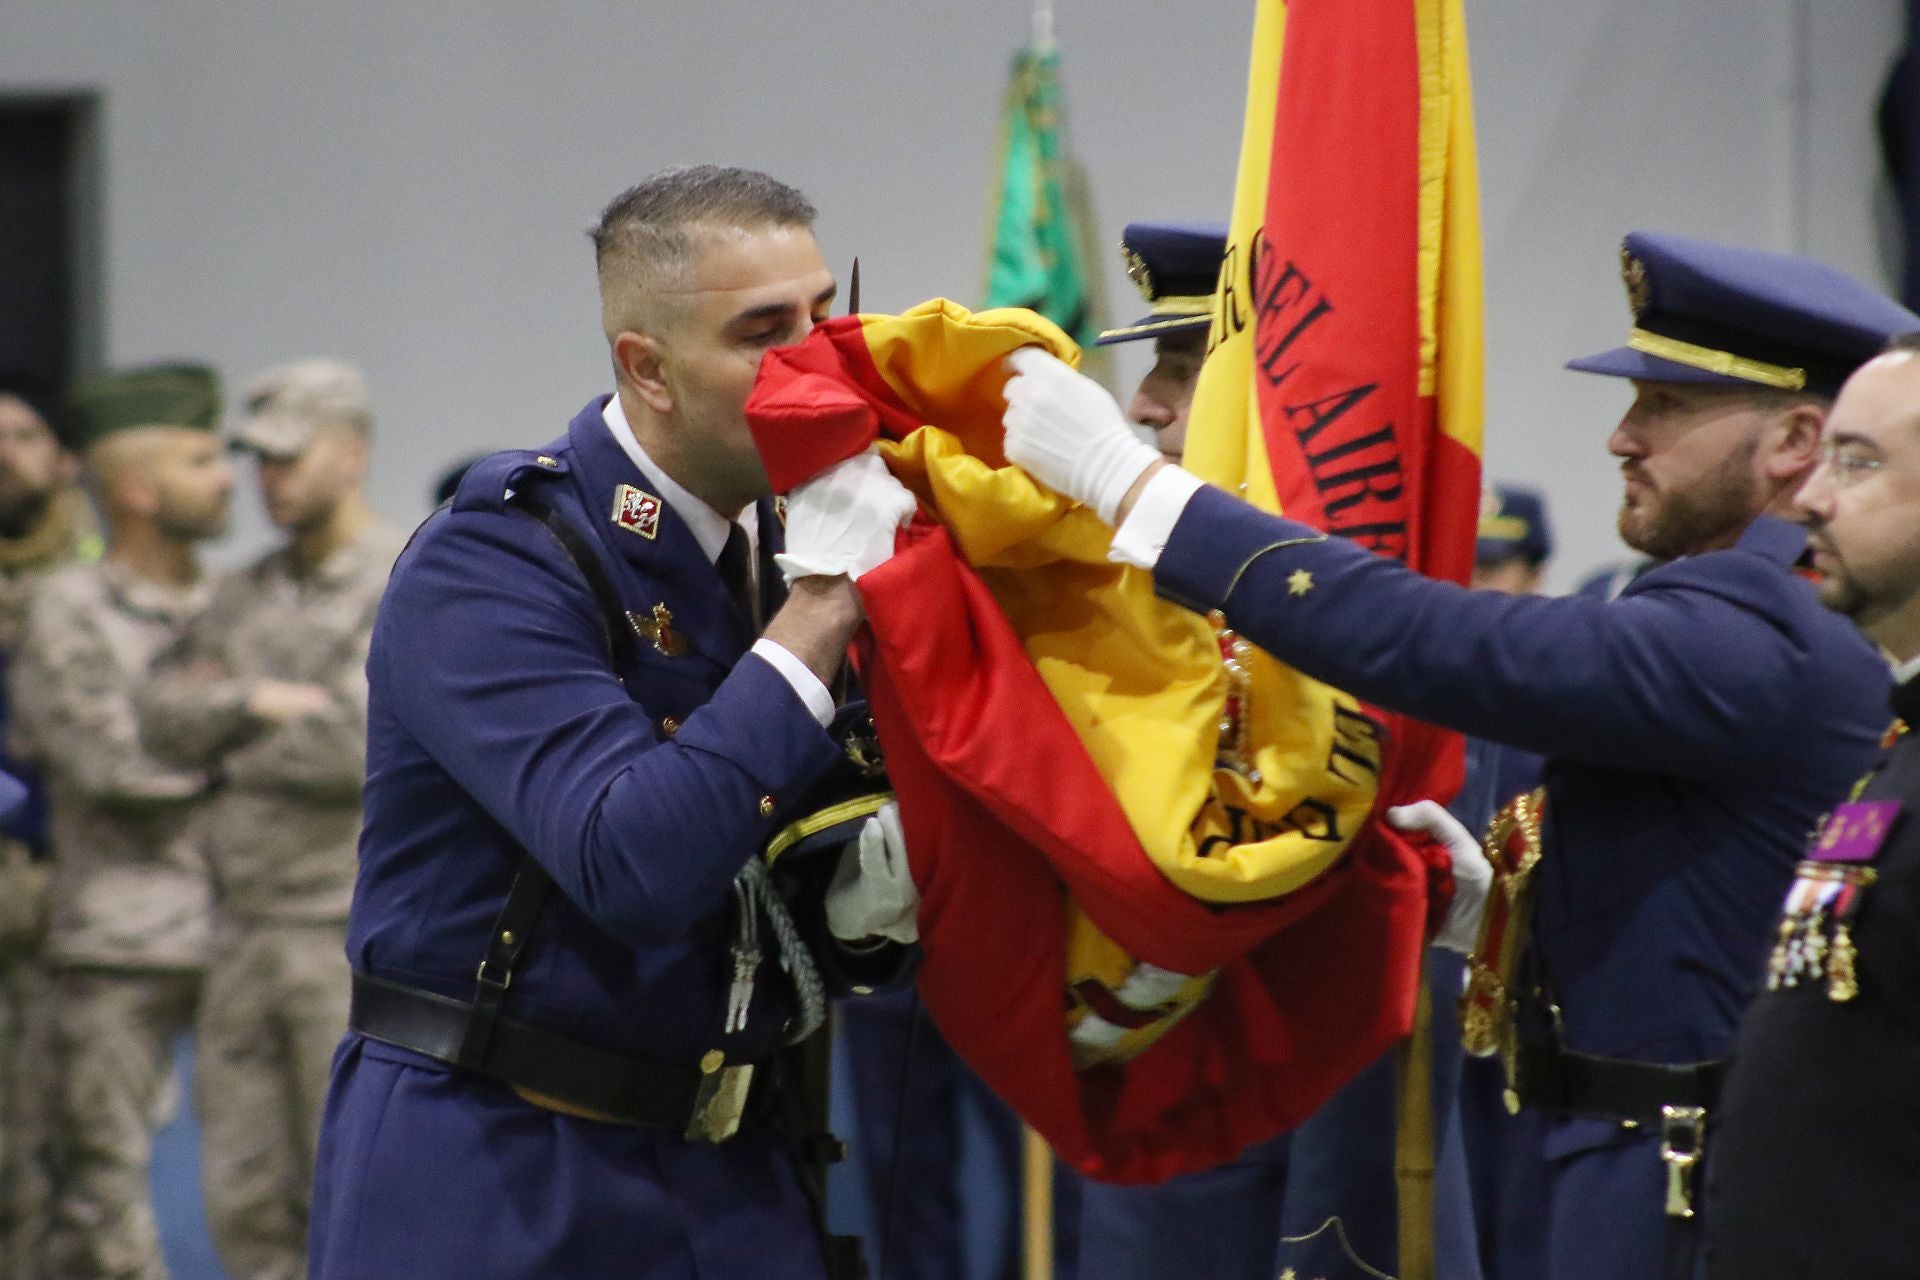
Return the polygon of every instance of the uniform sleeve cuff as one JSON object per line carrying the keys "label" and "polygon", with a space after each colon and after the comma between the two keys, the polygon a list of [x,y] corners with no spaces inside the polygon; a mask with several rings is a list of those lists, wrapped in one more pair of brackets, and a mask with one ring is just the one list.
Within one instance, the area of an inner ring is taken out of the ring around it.
{"label": "uniform sleeve cuff", "polygon": [[1150,570],[1155,567],[1177,522],[1193,495],[1204,486],[1196,477],[1177,466],[1167,466],[1157,472],[1143,488],[1131,511],[1115,533],[1108,556],[1111,561]]}
{"label": "uniform sleeve cuff", "polygon": [[750,651],[769,663],[792,688],[814,718],[823,728],[831,723],[835,710],[831,694],[823,683],[802,661],[777,642],[763,638],[755,641]]}

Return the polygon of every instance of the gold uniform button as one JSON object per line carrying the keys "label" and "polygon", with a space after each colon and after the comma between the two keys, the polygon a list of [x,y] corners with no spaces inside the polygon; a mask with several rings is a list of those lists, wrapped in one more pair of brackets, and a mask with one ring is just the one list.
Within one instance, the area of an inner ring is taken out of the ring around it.
{"label": "gold uniform button", "polygon": [[759,801],[758,807],[759,813],[762,817],[771,816],[775,808],[774,798],[770,795],[763,795]]}
{"label": "gold uniform button", "polygon": [[558,460],[549,455],[541,454],[536,459],[537,465],[549,469],[556,469],[559,465]]}
{"label": "gold uniform button", "polygon": [[664,716],[661,721],[661,728],[665,735],[670,737],[676,734],[682,722],[672,716]]}

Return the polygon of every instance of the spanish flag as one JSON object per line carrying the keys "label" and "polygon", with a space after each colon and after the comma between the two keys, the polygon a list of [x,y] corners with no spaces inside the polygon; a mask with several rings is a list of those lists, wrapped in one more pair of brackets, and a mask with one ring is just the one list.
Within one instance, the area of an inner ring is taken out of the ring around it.
{"label": "spanish flag", "polygon": [[900,802],[912,872],[922,894],[920,994],[946,1039],[1069,1164],[1106,1181],[1154,1181],[1221,1162],[1301,1119],[1404,1032],[1406,1004],[1427,920],[1430,884],[1445,864],[1370,821],[1380,789],[1379,727],[1356,702],[1295,675],[1285,686],[1295,701],[1252,710],[1276,735],[1244,742],[1242,769],[1217,767],[1243,689],[1210,621],[1155,597],[1149,575],[1107,560],[1110,533],[1093,514],[1040,487],[999,452],[1005,355],[1028,344],[1077,360],[1078,350],[1058,328],[1028,310],[978,313],[938,300],[903,314],[837,318],[764,361],[747,413],[775,490],[782,491],[874,442],[921,506],[890,561],[860,579],[870,625],[855,656]]}
{"label": "spanish flag", "polygon": [[[872,627],[857,656],[901,804],[913,874],[921,889],[922,997],[950,1043],[1070,1164],[1107,1181],[1153,1181],[1214,1164],[1299,1121],[1406,1031],[1428,919],[1446,898],[1445,854],[1405,842],[1372,819],[1382,801],[1446,782],[1445,769],[1407,768],[1406,739],[1348,696],[1276,666],[1210,622],[1155,597],[1149,575],[1108,561],[1109,530],[1006,463],[999,447],[1005,354],[1037,344],[1072,362],[1079,350],[1056,326],[1026,310],[969,312],[939,301],[899,316],[843,317],[766,360],[747,412],[772,482],[782,491],[874,442],[922,506],[893,560],[860,581]],[[1401,504],[1414,546],[1441,539],[1418,494]],[[1416,472],[1426,465],[1408,444],[1422,420],[1408,416],[1388,454]],[[1464,568],[1477,507],[1471,471],[1457,564]],[[1358,508],[1341,489],[1325,498],[1323,518]],[[1336,453],[1376,466],[1365,442]],[[1240,419],[1255,457],[1275,455]],[[1391,484],[1365,486],[1386,502]]]}

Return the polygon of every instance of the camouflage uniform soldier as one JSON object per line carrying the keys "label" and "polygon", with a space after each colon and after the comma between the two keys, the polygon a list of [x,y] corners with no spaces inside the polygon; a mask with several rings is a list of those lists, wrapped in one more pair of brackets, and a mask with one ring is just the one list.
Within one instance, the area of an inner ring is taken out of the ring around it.
{"label": "camouflage uniform soldier", "polygon": [[152,1132],[165,1118],[173,1040],[191,1026],[208,941],[210,895],[205,866],[185,836],[189,810],[208,790],[207,774],[164,766],[142,749],[131,695],[159,654],[177,641],[211,594],[197,564],[194,547],[226,527],[234,476],[217,431],[221,394],[211,369],[170,364],[96,378],[76,389],[71,426],[110,532],[105,560],[51,574],[35,598],[11,676],[15,750],[47,780],[54,867],[46,958],[51,977],[56,1185],[45,1256],[50,1274],[136,1280],[165,1276],[147,1189]]}
{"label": "camouflage uniform soldier", "polygon": [[[47,874],[44,810],[37,788],[25,812],[0,830],[0,1277],[30,1276],[45,1223],[47,1203],[45,1093],[48,1084],[44,979],[38,953],[44,923]],[[77,466],[25,392],[0,383],[0,672],[17,649],[25,629],[28,602],[46,576],[58,567],[99,555],[99,541],[89,506],[76,485]],[[26,776],[1,750],[0,769]],[[0,698],[0,735],[9,717]]]}
{"label": "camouflage uniform soldier", "polygon": [[224,784],[198,821],[215,884],[215,935],[200,1020],[197,1095],[204,1127],[206,1191],[211,1232],[226,1268],[238,1280],[276,1280],[303,1275],[313,1162],[331,1055],[346,1028],[349,987],[343,932],[355,873],[366,728],[365,658],[375,612],[402,535],[380,522],[362,495],[372,421],[360,374],[331,362],[309,361],[271,372],[254,384],[236,444],[256,454],[267,513],[289,536],[288,544],[223,582],[175,662],[141,697],[142,728],[151,747],[182,766],[220,770]]}

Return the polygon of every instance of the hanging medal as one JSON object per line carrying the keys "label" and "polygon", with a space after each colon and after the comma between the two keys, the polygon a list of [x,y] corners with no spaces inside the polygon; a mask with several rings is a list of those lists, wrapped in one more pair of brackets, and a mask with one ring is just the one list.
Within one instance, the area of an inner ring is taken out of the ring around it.
{"label": "hanging medal", "polygon": [[1825,980],[1828,999],[1846,1003],[1859,995],[1858,956],[1852,928],[1866,889],[1876,881],[1878,872],[1872,865],[1903,814],[1899,800],[1855,800],[1840,805],[1821,823],[1808,858],[1799,865],[1796,879],[1787,896],[1768,967],[1767,988],[1772,990]]}
{"label": "hanging medal", "polygon": [[[1862,890],[1871,880],[1844,884],[1834,904],[1833,912],[1836,923],[1828,966],[1828,996],[1832,1001],[1844,1003],[1856,998],[1859,992],[1856,970],[1857,957],[1851,934],[1852,915],[1862,897]],[[1861,872],[1871,877],[1872,868],[1859,868]]]}

